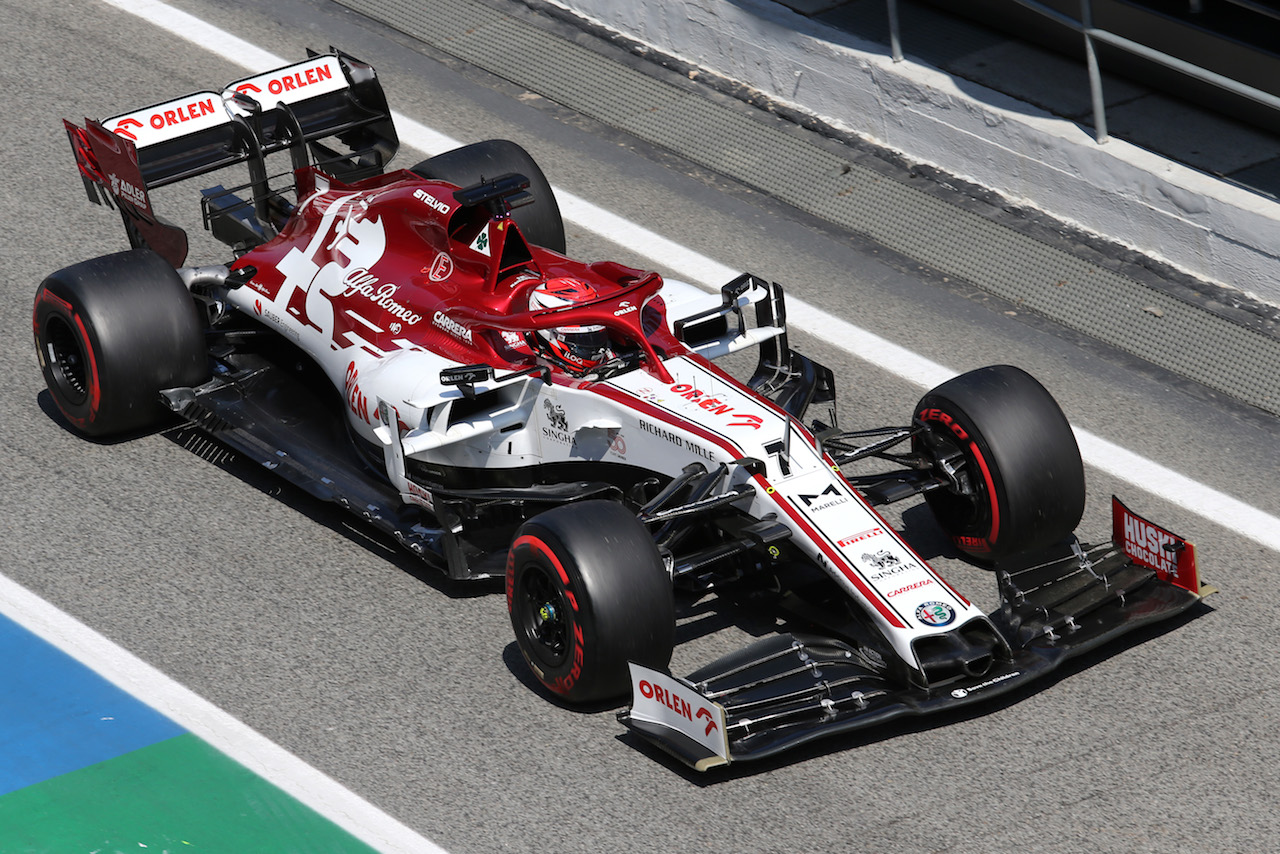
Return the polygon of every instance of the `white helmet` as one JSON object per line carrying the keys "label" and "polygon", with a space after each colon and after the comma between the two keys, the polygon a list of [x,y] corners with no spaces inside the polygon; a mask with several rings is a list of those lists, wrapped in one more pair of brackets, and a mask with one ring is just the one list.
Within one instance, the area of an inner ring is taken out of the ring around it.
{"label": "white helmet", "polygon": [[[584,371],[594,367],[608,357],[608,335],[603,325],[567,326],[538,330],[537,334],[548,354],[574,370]],[[530,293],[530,310],[559,308],[576,305],[597,299],[600,295],[590,283],[570,277],[551,278],[540,284]]]}

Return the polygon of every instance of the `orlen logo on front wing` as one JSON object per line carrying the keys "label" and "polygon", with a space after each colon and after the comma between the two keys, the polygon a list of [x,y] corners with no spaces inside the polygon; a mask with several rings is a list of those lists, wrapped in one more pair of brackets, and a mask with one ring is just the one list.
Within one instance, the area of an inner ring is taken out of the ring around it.
{"label": "orlen logo on front wing", "polygon": [[712,732],[718,728],[718,723],[713,712],[705,706],[700,706],[695,714],[689,700],[679,694],[660,685],[651,683],[646,680],[641,680],[637,686],[642,696],[665,706],[672,711],[690,721],[705,722],[704,736],[710,736]]}
{"label": "orlen logo on front wing", "polygon": [[698,694],[687,685],[663,672],[650,669],[634,663],[629,663],[632,691],[631,720],[636,721],[647,721],[680,733],[726,762],[729,758],[723,708]]}

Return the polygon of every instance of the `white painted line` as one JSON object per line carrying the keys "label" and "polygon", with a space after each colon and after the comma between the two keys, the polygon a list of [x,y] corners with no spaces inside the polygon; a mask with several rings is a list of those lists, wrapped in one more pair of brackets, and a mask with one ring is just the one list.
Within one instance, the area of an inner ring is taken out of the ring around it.
{"label": "white painted line", "polygon": [[166,716],[365,843],[386,854],[445,854],[447,852],[346,788],[78,620],[60,610],[12,580],[0,575],[0,613],[53,645]]}
{"label": "white painted line", "polygon": [[301,60],[285,60],[198,18],[166,4],[152,0],[102,0],[106,4],[143,19],[147,23],[217,55],[239,64],[252,71],[267,71]]}
{"label": "white painted line", "polygon": [[1073,427],[1083,457],[1086,463],[1163,499],[1220,526],[1224,527],[1274,551],[1280,551],[1280,519],[1229,495],[1205,485],[1080,428]]}

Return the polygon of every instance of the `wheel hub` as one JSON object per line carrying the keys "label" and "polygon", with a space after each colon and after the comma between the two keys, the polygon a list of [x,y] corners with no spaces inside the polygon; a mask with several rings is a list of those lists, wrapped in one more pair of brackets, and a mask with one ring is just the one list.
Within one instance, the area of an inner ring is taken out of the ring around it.
{"label": "wheel hub", "polygon": [[87,398],[87,368],[80,344],[72,330],[64,322],[51,320],[48,325],[47,342],[48,360],[56,381],[64,395],[74,404],[79,405]]}
{"label": "wheel hub", "polygon": [[542,651],[539,655],[549,665],[554,666],[561,662],[566,654],[568,643],[568,629],[562,615],[563,611],[561,595],[553,583],[541,569],[531,567],[523,581],[523,600],[526,604],[525,630],[530,639],[537,642]]}

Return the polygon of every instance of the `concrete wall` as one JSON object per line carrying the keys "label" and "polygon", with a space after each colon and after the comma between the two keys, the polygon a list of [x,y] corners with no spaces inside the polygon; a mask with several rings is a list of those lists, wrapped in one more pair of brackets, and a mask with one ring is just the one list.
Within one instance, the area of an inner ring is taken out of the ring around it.
{"label": "concrete wall", "polygon": [[1085,130],[1004,95],[966,82],[963,91],[949,75],[910,60],[895,64],[881,46],[826,27],[769,0],[549,0],[556,5],[626,37],[737,82],[837,127],[898,151],[909,159],[925,162],[1171,264],[1194,275],[1279,305],[1280,204],[1114,139],[1100,146]]}

